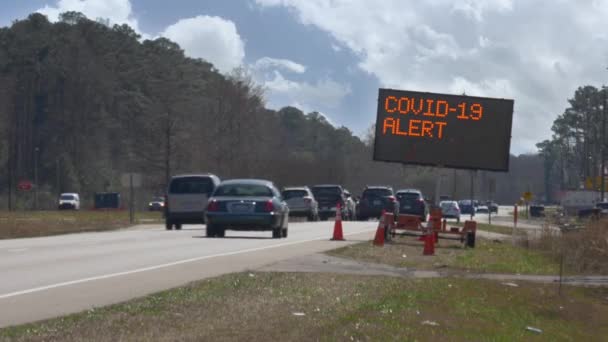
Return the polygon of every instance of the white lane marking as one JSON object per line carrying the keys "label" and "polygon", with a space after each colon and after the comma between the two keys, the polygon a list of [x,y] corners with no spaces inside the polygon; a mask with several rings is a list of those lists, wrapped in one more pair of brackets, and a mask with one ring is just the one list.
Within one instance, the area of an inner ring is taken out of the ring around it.
{"label": "white lane marking", "polygon": [[[70,281],[43,286],[20,291],[13,292],[0,295],[0,299],[4,299],[17,296],[38,292],[87,282],[106,279],[116,277],[138,273],[160,269],[187,263],[199,261],[212,258],[228,256],[253,252],[298,244],[315,241],[328,240],[327,234],[323,236],[310,239],[291,242],[268,246],[260,247],[211,255],[192,258],[141,268],[126,271],[91,277]],[[345,236],[355,235],[376,230],[376,228],[359,231],[347,234],[343,234]]]}
{"label": "white lane marking", "polygon": [[20,248],[16,249],[9,249],[6,251],[16,253],[23,252],[28,250],[28,248]]}

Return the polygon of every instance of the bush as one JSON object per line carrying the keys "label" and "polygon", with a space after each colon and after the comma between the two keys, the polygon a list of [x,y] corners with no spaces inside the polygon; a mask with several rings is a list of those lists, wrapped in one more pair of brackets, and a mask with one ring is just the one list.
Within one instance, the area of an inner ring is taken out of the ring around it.
{"label": "bush", "polygon": [[583,274],[608,274],[608,220],[602,220],[598,221],[590,221],[582,228],[570,231],[564,230],[560,231],[546,227],[541,232],[539,239],[529,241],[530,247],[542,250],[548,252],[558,263],[563,254],[564,267],[567,271]]}

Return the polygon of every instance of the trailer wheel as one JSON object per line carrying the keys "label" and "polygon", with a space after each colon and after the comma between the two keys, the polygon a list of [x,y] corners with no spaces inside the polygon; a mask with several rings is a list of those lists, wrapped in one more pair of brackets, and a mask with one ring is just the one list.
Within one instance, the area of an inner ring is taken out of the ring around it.
{"label": "trailer wheel", "polygon": [[476,234],[473,232],[467,232],[466,237],[466,246],[471,248],[475,248],[475,244]]}

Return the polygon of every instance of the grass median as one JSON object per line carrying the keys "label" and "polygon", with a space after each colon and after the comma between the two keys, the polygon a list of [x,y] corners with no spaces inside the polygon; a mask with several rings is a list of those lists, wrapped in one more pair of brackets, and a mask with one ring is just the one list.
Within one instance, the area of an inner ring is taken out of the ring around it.
{"label": "grass median", "polygon": [[[265,273],[240,273],[207,280],[124,303],[38,323],[0,329],[0,341],[74,341],[93,340],[97,341],[170,340],[257,341],[287,340],[294,341],[412,340],[429,341],[514,340],[547,341],[576,340],[599,341],[608,335],[608,325],[604,324],[608,311],[608,289],[566,288],[560,298],[553,286],[524,283],[512,287],[489,281],[448,278],[416,280],[398,278],[321,274]],[[541,334],[525,330],[529,326],[543,330]]]}
{"label": "grass median", "polygon": [[[0,239],[35,237],[83,232],[112,230],[130,226],[131,225],[128,211],[94,211],[83,210],[79,211],[31,211],[9,212],[0,212]],[[158,223],[162,222],[162,214],[159,212],[137,212],[135,215],[135,223]]]}
{"label": "grass median", "polygon": [[348,246],[328,252],[329,255],[369,262],[386,264],[398,267],[407,267],[424,270],[446,268],[457,270],[484,273],[550,274],[559,274],[559,265],[552,260],[546,253],[512,245],[511,243],[477,238],[476,248],[466,248],[459,241],[442,240],[435,246],[435,256],[423,256],[423,242],[418,241],[413,237],[396,237],[393,241],[382,248],[374,247],[370,242],[366,242]]}

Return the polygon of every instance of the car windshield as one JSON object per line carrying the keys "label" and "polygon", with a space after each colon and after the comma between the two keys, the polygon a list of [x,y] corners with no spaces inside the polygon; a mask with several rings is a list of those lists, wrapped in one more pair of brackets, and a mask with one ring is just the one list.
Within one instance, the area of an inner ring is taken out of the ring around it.
{"label": "car windshield", "polygon": [[75,196],[73,195],[61,195],[60,199],[63,200],[75,200]]}
{"label": "car windshield", "polygon": [[379,188],[377,189],[367,189],[363,192],[362,197],[366,198],[371,197],[380,197],[391,196],[392,192],[388,189]]}
{"label": "car windshield", "polygon": [[603,209],[608,209],[608,202],[604,202],[602,203],[598,203],[597,206],[598,208]]}
{"label": "car windshield", "polygon": [[213,189],[213,184],[212,180],[208,177],[181,177],[172,180],[169,192],[173,194],[210,194]]}
{"label": "car windshield", "polygon": [[273,197],[273,191],[268,187],[264,185],[256,184],[226,184],[224,185],[220,185],[214,194],[214,197]]}
{"label": "car windshield", "polygon": [[313,194],[316,196],[337,196],[341,195],[341,191],[340,188],[336,187],[316,187],[312,189]]}
{"label": "car windshield", "polygon": [[418,200],[422,197],[421,196],[419,193],[408,192],[406,193],[397,193],[397,197],[401,200],[411,201],[412,200]]}
{"label": "car windshield", "polygon": [[164,198],[162,197],[155,197],[151,200],[154,202],[164,202]]}
{"label": "car windshield", "polygon": [[444,209],[448,209],[452,208],[456,206],[456,203],[454,202],[441,202],[440,205],[441,208]]}
{"label": "car windshield", "polygon": [[301,198],[307,196],[308,196],[308,192],[304,190],[286,190],[282,192],[282,197],[283,195],[284,200],[288,200],[294,198]]}

